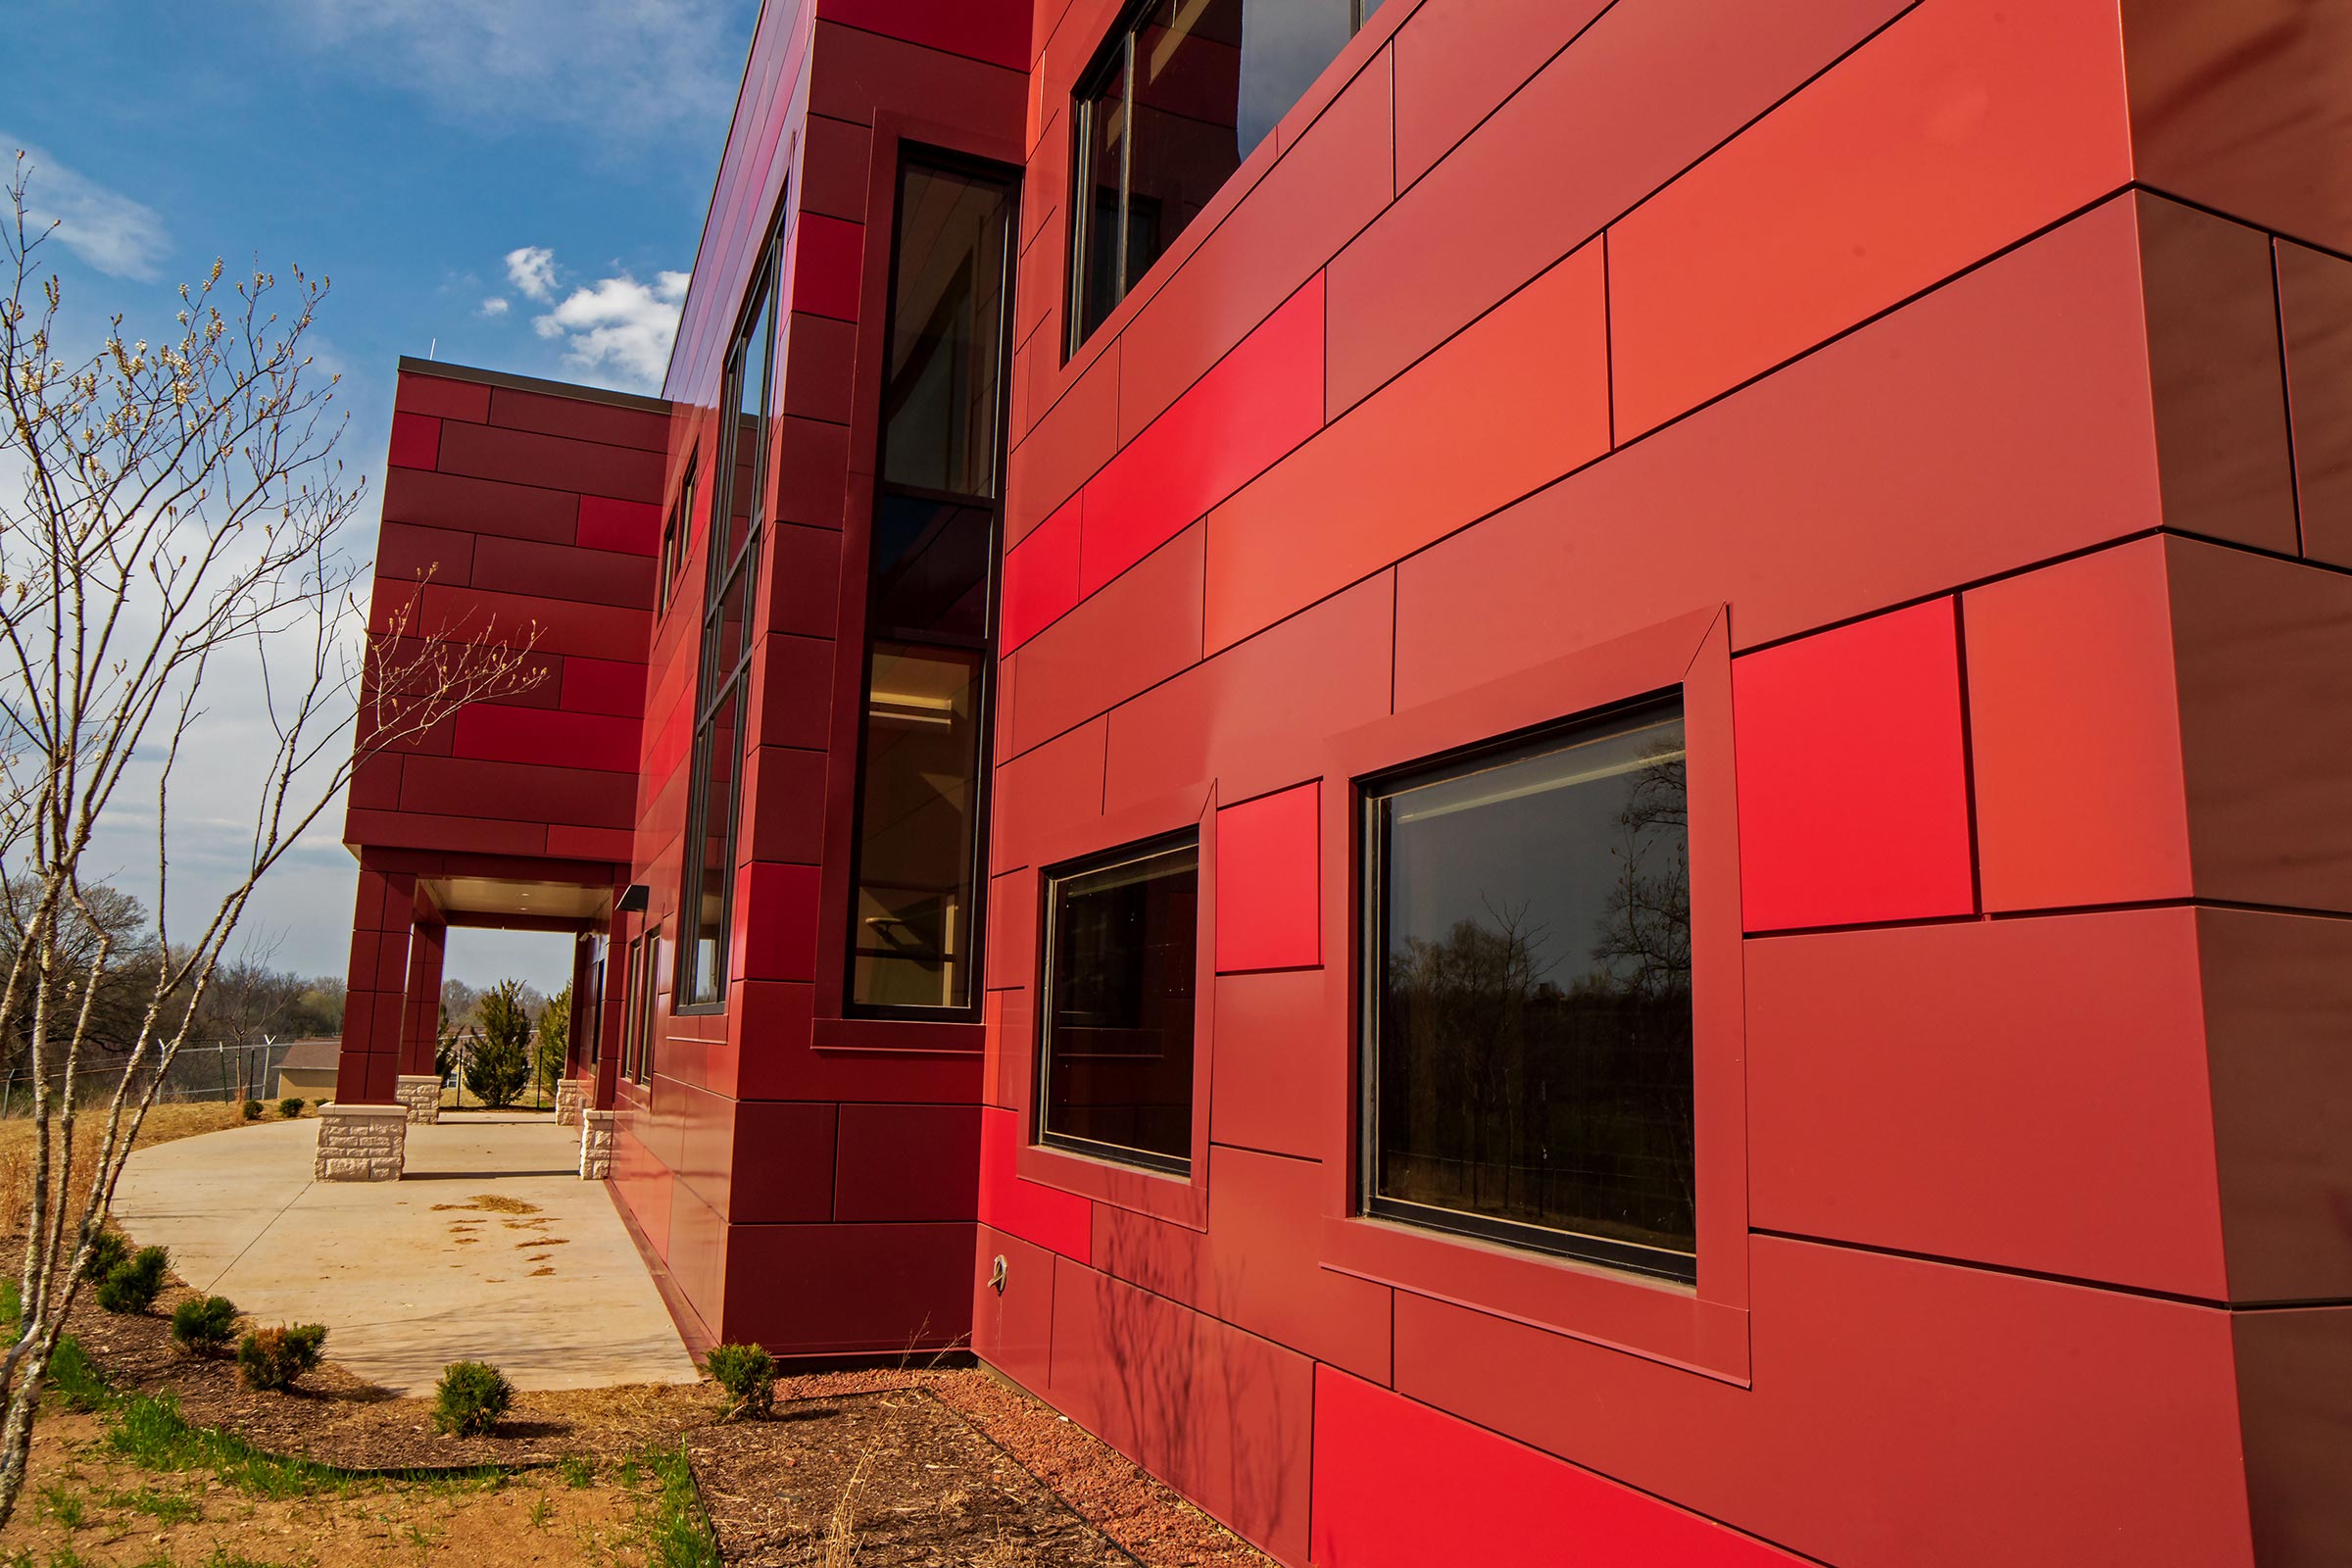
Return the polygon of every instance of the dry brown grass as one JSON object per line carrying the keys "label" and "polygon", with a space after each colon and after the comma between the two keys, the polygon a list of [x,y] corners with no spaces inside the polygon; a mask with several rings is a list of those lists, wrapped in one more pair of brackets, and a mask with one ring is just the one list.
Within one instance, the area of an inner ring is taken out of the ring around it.
{"label": "dry brown grass", "polygon": [[[23,1231],[30,1204],[36,1137],[34,1122],[24,1115],[0,1120],[0,1236],[14,1236]],[[247,1124],[237,1103],[195,1102],[157,1104],[145,1116],[134,1147],[141,1148]],[[74,1198],[76,1214],[83,1180],[96,1157],[104,1126],[104,1104],[77,1114],[74,1132]]]}

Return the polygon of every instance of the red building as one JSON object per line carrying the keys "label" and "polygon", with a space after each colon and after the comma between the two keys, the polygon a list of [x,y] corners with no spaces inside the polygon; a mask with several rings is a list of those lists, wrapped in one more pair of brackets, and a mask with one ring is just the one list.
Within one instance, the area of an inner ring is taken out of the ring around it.
{"label": "red building", "polygon": [[444,922],[583,930],[581,1065],[618,1129],[612,1186],[687,1334],[821,1359],[963,1344],[1290,1564],[2283,1565],[2352,1561],[2352,5],[2340,0],[773,0],[760,20],[662,403],[404,364],[376,597],[506,638],[534,621],[547,680],[362,770],[346,831],[363,864],[341,1096],[381,1102],[429,1045]]}

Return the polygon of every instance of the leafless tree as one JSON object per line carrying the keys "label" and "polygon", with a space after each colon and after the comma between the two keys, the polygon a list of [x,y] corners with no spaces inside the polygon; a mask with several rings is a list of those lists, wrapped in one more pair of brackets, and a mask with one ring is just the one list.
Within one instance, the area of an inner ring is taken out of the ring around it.
{"label": "leafless tree", "polygon": [[[289,284],[263,270],[230,279],[218,262],[203,281],[182,287],[176,320],[152,343],[125,331],[120,315],[86,354],[60,340],[63,288],[38,255],[48,231],[26,220],[25,163],[19,153],[0,219],[0,904],[23,910],[22,932],[0,992],[0,1019],[23,1014],[33,1092],[34,1151],[18,1332],[0,1356],[0,1529],[7,1525],[24,1483],[38,1399],[64,1321],[142,1119],[200,1010],[256,886],[339,795],[359,759],[416,737],[462,706],[528,686],[524,658],[537,630],[422,624],[422,592],[398,596],[368,624],[360,570],[342,543],[363,492],[333,456],[343,426],[332,378],[316,370],[303,343],[327,285],[295,271]],[[172,928],[171,789],[182,757],[204,753],[207,677],[251,683],[266,716],[261,744],[202,765],[248,764],[258,775],[247,855],[188,927]],[[83,861],[101,822],[152,810],[158,962],[125,1052],[92,1051],[93,1013],[120,957]],[[84,962],[67,950],[82,927],[99,933]],[[99,1074],[111,1091],[84,1095],[83,1073]],[[77,1106],[98,1124],[76,1137]]]}

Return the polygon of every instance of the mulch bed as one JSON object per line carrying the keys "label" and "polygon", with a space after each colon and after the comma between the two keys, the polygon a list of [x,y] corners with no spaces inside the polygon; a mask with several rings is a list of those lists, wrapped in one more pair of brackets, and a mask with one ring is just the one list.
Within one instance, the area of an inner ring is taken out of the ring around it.
{"label": "mulch bed", "polygon": [[693,1468],[726,1563],[777,1568],[854,1559],[862,1568],[928,1568],[943,1564],[1035,1565],[1039,1568],[1133,1568],[1137,1560],[1092,1529],[1044,1484],[922,1388],[791,1401],[766,1420],[705,1428],[686,1440]]}
{"label": "mulch bed", "polygon": [[[150,1314],[109,1315],[82,1294],[68,1326],[117,1390],[174,1395],[185,1417],[275,1453],[360,1473],[545,1466],[569,1457],[613,1463],[684,1441],[728,1564],[822,1564],[826,1533],[848,1493],[860,1568],[914,1568],[948,1563],[1059,1568],[1272,1568],[1265,1556],[1065,1417],[982,1368],[910,1367],[788,1376],[776,1382],[777,1414],[764,1421],[719,1421],[725,1400],[710,1384],[521,1393],[494,1435],[460,1440],[432,1430],[429,1399],[393,1396],[329,1360],[285,1394],[246,1390],[232,1356],[194,1356],[170,1339],[170,1310],[192,1292],[174,1284]],[[22,1242],[0,1243],[0,1273],[14,1274]]]}

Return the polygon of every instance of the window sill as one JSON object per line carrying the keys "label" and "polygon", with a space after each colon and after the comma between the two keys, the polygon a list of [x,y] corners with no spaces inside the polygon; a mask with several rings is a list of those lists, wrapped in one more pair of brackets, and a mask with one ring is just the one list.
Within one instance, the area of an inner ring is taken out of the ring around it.
{"label": "window sill", "polygon": [[1704,1298],[1691,1286],[1384,1219],[1348,1217],[1326,1219],[1322,1267],[1470,1310],[1604,1347],[1743,1387],[1751,1381],[1746,1310]]}
{"label": "window sill", "polygon": [[1035,1143],[1021,1145],[1015,1159],[1016,1174],[1022,1179],[1198,1231],[1207,1228],[1207,1194],[1199,1178],[1197,1169],[1179,1173],[1099,1157]]}

